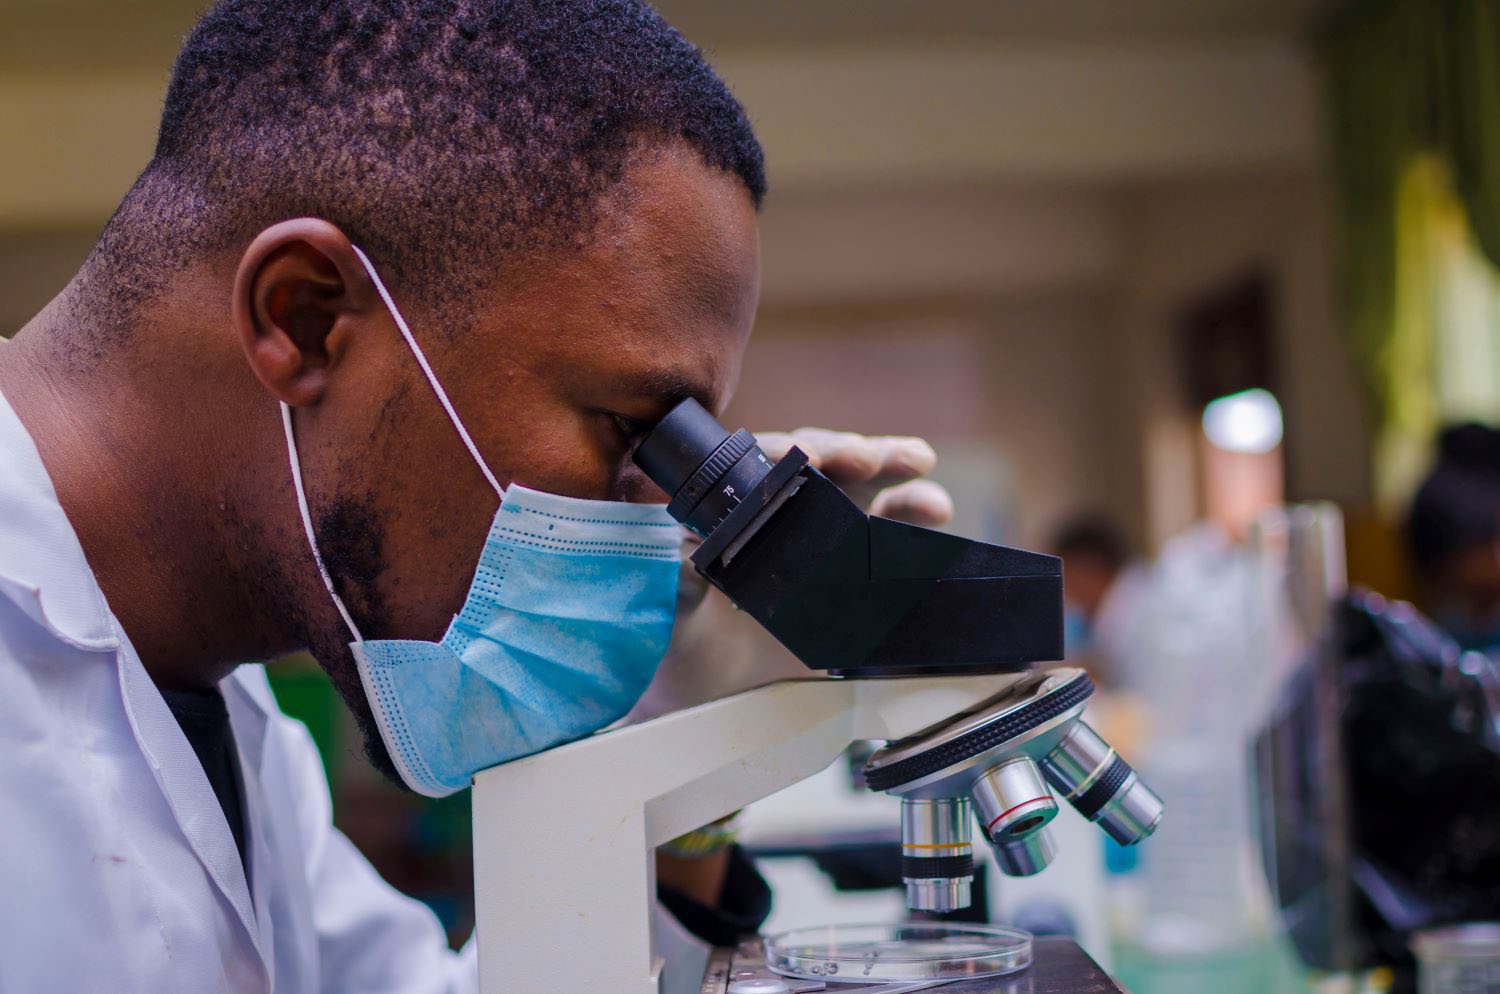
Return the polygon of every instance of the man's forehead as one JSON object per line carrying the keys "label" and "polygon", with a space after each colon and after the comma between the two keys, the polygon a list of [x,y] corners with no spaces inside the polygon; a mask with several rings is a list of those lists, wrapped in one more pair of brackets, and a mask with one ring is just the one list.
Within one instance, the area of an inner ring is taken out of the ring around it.
{"label": "man's forehead", "polygon": [[618,195],[607,198],[603,221],[587,251],[589,265],[623,265],[644,281],[661,283],[684,310],[692,310],[708,319],[736,324],[743,320],[747,303],[753,304],[759,285],[759,236],[755,209],[747,191],[735,176],[709,166],[693,150],[669,146],[639,158],[618,187]]}

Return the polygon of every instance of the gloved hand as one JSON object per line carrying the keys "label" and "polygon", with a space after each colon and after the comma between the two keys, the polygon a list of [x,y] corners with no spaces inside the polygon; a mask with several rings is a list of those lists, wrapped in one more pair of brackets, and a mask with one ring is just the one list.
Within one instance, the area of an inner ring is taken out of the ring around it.
{"label": "gloved hand", "polygon": [[[669,649],[651,685],[626,720],[639,721],[785,678],[811,675],[809,671],[751,618],[736,609],[723,594],[709,585],[687,560],[700,540],[690,534],[685,542],[683,572],[679,588],[677,622]],[[794,445],[806,452],[812,464],[871,514],[925,526],[940,526],[952,519],[952,499],[941,485],[922,478],[934,468],[937,456],[925,440],[910,437],[872,436],[804,427],[788,433],[770,432],[755,435],[762,449],[774,463]]]}

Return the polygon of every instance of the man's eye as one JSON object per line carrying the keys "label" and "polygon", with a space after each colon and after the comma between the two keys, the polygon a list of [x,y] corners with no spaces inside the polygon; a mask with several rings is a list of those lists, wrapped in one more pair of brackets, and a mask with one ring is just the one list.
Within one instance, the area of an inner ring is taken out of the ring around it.
{"label": "man's eye", "polygon": [[644,435],[649,427],[645,422],[612,412],[609,417],[625,443],[629,444],[638,440],[640,436]]}

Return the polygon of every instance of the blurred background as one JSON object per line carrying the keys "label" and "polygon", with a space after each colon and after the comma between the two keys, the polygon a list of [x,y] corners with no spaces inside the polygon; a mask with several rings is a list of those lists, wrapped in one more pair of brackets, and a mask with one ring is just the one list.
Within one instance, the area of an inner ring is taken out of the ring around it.
{"label": "blurred background", "polygon": [[[1246,757],[1299,661],[1246,606],[1286,601],[1263,591],[1267,534],[1338,533],[1320,567],[1393,599],[1416,599],[1469,649],[1487,649],[1500,617],[1499,447],[1479,428],[1438,439],[1444,425],[1500,421],[1500,8],[1480,0],[862,0],[668,0],[660,9],[708,54],[748,109],[765,146],[772,189],[762,218],[764,289],[757,329],[727,423],[761,429],[814,425],[929,437],[958,504],[957,532],[1066,555],[1075,650],[1113,691],[1097,705],[1123,752],[1144,752],[1170,805],[1167,825],[1136,859],[1085,833],[1052,870],[991,888],[994,915],[1070,930],[1138,994],[1172,991],[1294,991],[1317,983],[1390,990],[1401,974],[1314,955],[1286,938],[1285,907],[1258,832],[1273,788]],[[0,0],[0,334],[16,330],[71,277],[110,211],[148,159],[169,66],[199,0]],[[339,822],[395,884],[430,901],[460,940],[471,926],[467,800],[420,804],[380,784],[358,755],[353,734],[316,667],[296,660],[274,668],[282,704],[310,725],[327,759]],[[746,837],[765,846],[801,831],[893,822],[835,768],[820,784],[750,809]],[[780,894],[774,925],[885,911],[884,897],[832,894],[808,867],[766,859]],[[1411,527],[1415,494],[1441,453],[1451,470],[1423,529]],[[1312,524],[1279,507],[1322,501]],[[1206,936],[1179,927],[1184,917],[1213,923]],[[1212,738],[1207,767],[1182,768]],[[1191,707],[1213,718],[1197,725],[1174,718]],[[1220,793],[1195,798],[1191,786],[1212,780]]]}

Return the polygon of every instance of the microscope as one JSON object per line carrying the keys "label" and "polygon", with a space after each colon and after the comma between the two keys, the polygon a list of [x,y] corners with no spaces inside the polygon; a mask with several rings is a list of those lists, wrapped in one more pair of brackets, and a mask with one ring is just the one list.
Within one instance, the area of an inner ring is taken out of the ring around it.
{"label": "microscope", "polygon": [[[823,770],[856,741],[883,741],[863,770],[867,785],[901,799],[901,875],[909,909],[933,917],[969,906],[975,869],[974,827],[1004,873],[1021,877],[1042,871],[1056,855],[1047,828],[1063,799],[1122,845],[1148,837],[1163,817],[1163,802],[1081,716],[1094,684],[1080,668],[1031,669],[1028,664],[1062,657],[1062,573],[1060,560],[867,515],[794,448],[773,464],[745,429],[730,433],[696,402],[684,399],[639,444],[634,460],[670,497],[669,514],[703,539],[690,559],[697,570],[821,677],[784,681],[580,740],[479,773],[474,786],[476,918],[483,991],[654,994],[687,989],[707,994],[921,989],[910,985],[855,986],[850,982],[908,976],[881,971],[957,945],[933,941],[918,924],[893,924],[875,943],[749,944],[713,953],[692,986],[664,976],[654,912],[654,847]],[[1025,937],[989,959],[980,958],[941,988],[959,994],[1119,990],[1072,942]],[[857,948],[853,971],[841,956]],[[994,936],[1025,936],[996,927]]]}

